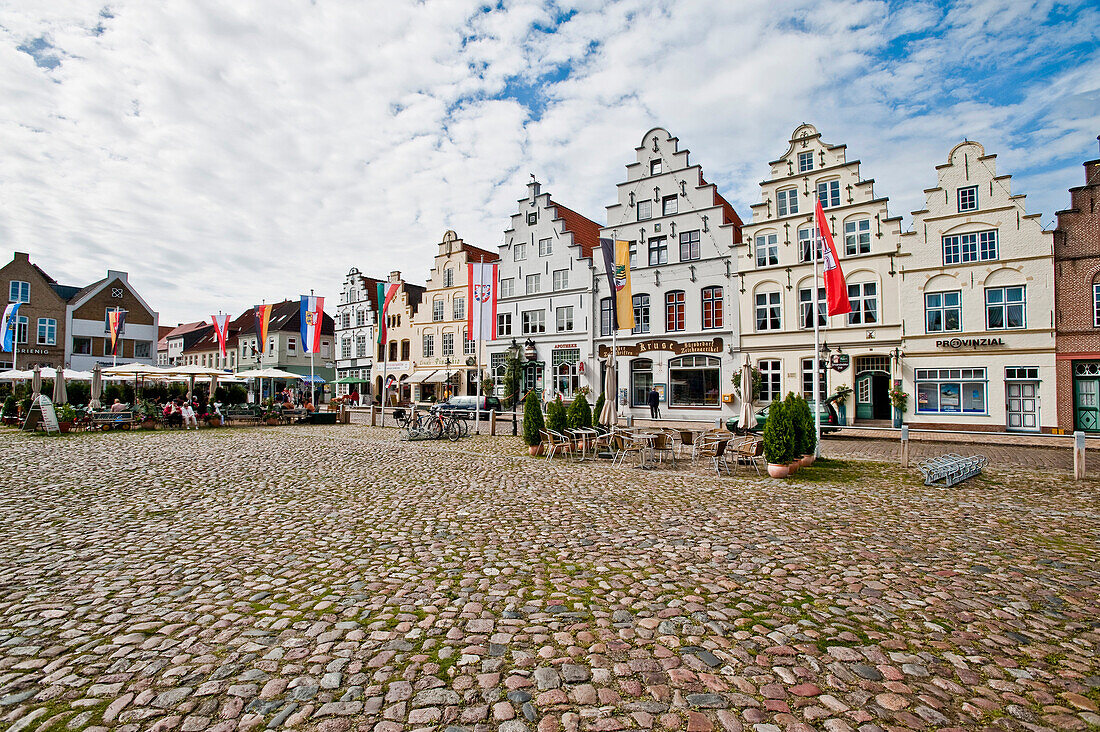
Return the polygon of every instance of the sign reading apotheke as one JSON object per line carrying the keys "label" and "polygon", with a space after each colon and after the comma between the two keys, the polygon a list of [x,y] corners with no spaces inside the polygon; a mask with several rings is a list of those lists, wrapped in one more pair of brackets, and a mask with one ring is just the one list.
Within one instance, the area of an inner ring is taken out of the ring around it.
{"label": "sign reading apotheke", "polygon": [[952,339],[938,340],[935,343],[937,348],[950,348],[954,349],[965,348],[971,348],[975,349],[996,347],[1005,345],[1003,338],[950,338]]}
{"label": "sign reading apotheke", "polygon": [[[652,351],[664,351],[676,354],[691,353],[722,353],[723,343],[722,338],[715,338],[710,341],[688,341],[682,342],[669,339],[656,339],[641,341],[635,344],[616,346],[616,356],[636,356],[643,352]],[[606,357],[610,352],[610,347],[601,344],[598,349],[599,357]]]}

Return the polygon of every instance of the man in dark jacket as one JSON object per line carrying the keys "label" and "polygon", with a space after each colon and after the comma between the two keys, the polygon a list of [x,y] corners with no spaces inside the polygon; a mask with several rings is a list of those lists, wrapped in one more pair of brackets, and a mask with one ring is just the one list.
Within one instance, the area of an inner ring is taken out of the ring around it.
{"label": "man in dark jacket", "polygon": [[653,386],[648,394],[647,399],[648,406],[650,407],[651,417],[655,419],[660,418],[660,413],[659,409],[660,403],[660,395],[655,386]]}

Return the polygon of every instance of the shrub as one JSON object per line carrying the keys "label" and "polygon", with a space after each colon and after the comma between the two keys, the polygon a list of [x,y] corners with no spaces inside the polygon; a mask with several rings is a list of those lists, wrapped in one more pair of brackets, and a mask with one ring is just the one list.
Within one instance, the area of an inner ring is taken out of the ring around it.
{"label": "shrub", "polygon": [[795,396],[796,410],[794,416],[794,420],[798,437],[796,453],[803,455],[811,455],[815,454],[817,442],[816,428],[811,406],[807,400],[801,396]]}
{"label": "shrub", "polygon": [[4,401],[1,414],[6,417],[14,417],[17,413],[17,402],[14,394],[9,394]]}
{"label": "shrub", "polygon": [[575,428],[586,428],[592,426],[592,411],[584,394],[580,392],[568,409],[568,422],[570,427]]}
{"label": "shrub", "polygon": [[605,395],[601,392],[596,401],[593,410],[593,423],[599,423],[600,418],[605,404]]}
{"label": "shrub", "polygon": [[523,439],[526,444],[533,447],[541,444],[541,432],[545,427],[542,411],[537,395],[531,393],[525,401],[523,421]]}
{"label": "shrub", "polygon": [[568,420],[566,410],[562,402],[559,398],[554,400],[547,406],[546,421],[546,426],[548,430],[560,433],[564,432],[568,425]]}
{"label": "shrub", "polygon": [[769,464],[786,465],[793,461],[795,457],[794,437],[790,418],[785,403],[776,398],[768,408],[768,417],[763,430],[764,450],[765,458]]}

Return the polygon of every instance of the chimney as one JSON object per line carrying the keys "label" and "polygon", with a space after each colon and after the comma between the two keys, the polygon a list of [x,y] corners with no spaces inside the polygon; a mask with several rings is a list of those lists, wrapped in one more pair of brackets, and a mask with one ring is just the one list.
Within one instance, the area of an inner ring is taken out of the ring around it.
{"label": "chimney", "polygon": [[14,252],[13,261],[17,261],[29,263],[29,254],[22,252]]}
{"label": "chimney", "polygon": [[395,270],[390,272],[388,279],[388,282],[393,283],[399,283],[401,280],[401,272]]}

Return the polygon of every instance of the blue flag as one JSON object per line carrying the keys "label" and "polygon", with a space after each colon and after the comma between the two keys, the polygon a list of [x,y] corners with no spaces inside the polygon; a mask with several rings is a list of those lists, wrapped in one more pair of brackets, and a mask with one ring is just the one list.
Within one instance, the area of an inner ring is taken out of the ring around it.
{"label": "blue flag", "polygon": [[22,303],[10,303],[5,310],[3,320],[2,350],[8,352],[12,352],[15,333],[18,324],[17,317],[17,313],[19,308]]}

